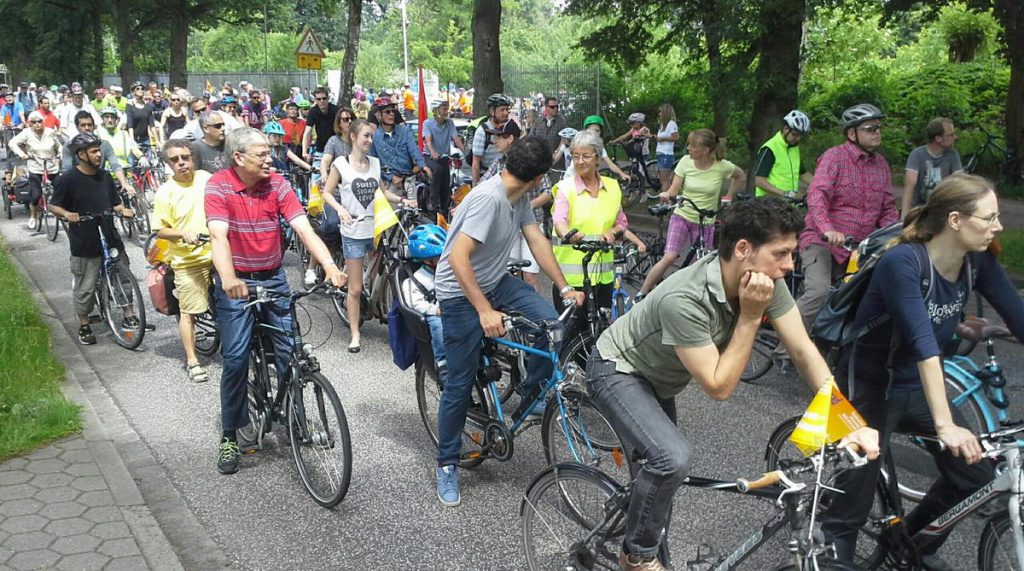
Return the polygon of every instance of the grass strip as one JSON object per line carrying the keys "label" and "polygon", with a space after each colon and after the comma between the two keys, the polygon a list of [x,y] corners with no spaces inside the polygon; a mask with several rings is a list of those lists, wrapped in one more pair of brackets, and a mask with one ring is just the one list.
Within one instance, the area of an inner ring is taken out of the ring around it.
{"label": "grass strip", "polygon": [[52,352],[50,332],[31,295],[28,286],[11,260],[5,244],[0,239],[0,309],[0,460],[29,451],[45,443],[81,430],[80,407],[66,399],[59,388],[64,380],[64,367]]}

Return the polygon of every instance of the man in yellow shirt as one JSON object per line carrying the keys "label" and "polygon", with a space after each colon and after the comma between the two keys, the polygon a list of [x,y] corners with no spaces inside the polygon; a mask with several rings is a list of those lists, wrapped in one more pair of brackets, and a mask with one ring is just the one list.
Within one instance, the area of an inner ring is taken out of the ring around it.
{"label": "man in yellow shirt", "polygon": [[171,139],[164,145],[164,159],[173,171],[174,175],[157,190],[150,222],[159,237],[171,243],[168,249],[169,264],[174,271],[174,283],[180,308],[179,334],[184,346],[189,379],[194,382],[206,382],[209,377],[199,362],[195,347],[194,317],[209,310],[208,294],[212,263],[212,251],[208,241],[203,243],[199,236],[208,234],[204,204],[206,183],[212,175],[195,167],[192,144],[182,139]]}
{"label": "man in yellow shirt", "polygon": [[403,85],[403,107],[406,121],[410,121],[414,119],[416,114],[416,104],[415,97],[409,83]]}

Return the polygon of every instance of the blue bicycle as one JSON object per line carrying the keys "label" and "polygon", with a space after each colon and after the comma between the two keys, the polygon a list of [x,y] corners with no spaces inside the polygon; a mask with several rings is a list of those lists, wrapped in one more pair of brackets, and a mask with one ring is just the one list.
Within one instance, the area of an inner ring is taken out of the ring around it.
{"label": "blue bicycle", "polygon": [[[608,421],[593,403],[584,388],[574,382],[568,382],[566,370],[556,351],[535,349],[533,341],[544,335],[550,348],[561,342],[562,329],[551,322],[535,323],[513,312],[506,317],[504,324],[512,339],[521,334],[522,343],[506,338],[485,338],[482,343],[481,360],[472,394],[473,400],[462,435],[462,453],[459,465],[464,468],[473,468],[489,458],[507,462],[513,455],[514,439],[539,421],[527,414],[538,404],[547,400],[545,413],[540,423],[546,461],[550,464],[564,462],[577,463],[597,468],[623,482],[630,481],[632,468],[624,454],[624,445]],[[509,415],[503,410],[499,385],[503,375],[498,353],[503,350],[549,359],[554,365],[553,372],[538,395],[525,406],[520,403],[518,414]],[[443,387],[433,366],[433,358],[422,358],[417,365],[416,385],[417,400],[422,421],[432,441],[437,445],[437,418]],[[399,306],[419,344],[421,355],[430,355],[428,329],[420,316],[409,308],[399,295]],[[560,321],[573,311],[573,307],[565,309]]]}

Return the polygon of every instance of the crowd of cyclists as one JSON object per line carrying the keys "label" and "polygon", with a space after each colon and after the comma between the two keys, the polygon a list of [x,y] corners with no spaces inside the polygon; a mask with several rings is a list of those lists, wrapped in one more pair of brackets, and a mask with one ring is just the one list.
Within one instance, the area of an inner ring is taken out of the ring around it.
{"label": "crowd of cyclists", "polygon": [[[911,534],[992,478],[992,464],[982,460],[978,441],[945,398],[941,357],[973,291],[985,296],[1018,340],[1024,341],[1024,305],[992,252],[1002,227],[994,184],[961,171],[953,120],[938,117],[924,128],[928,143],[912,152],[901,211],[896,207],[890,166],[879,150],[886,115],[871,103],[852,106],[840,113],[843,142],[818,157],[812,173],[798,145],[812,129],[808,116],[796,109],[781,118],[782,128],[760,147],[752,172],[756,197],[743,200],[746,170],[726,160],[724,140],[708,128],[681,134],[671,104],[660,105],[656,125],[640,112],[632,113],[620,134],[597,114],[570,129],[555,96],[518,100],[496,93],[466,132],[455,128],[451,112],[466,113],[473,94],[458,90],[433,103],[421,151],[409,126],[409,86],[394,95],[358,89],[352,102],[333,103],[328,88],[318,87],[306,98],[297,89],[276,105],[263,89],[228,84],[199,96],[136,82],[125,97],[117,84],[86,97],[81,85],[0,87],[0,116],[12,154],[26,160],[32,188],[29,229],[39,223],[35,205],[44,171],[55,182],[49,208],[68,221],[111,210],[130,218],[117,186],[136,194],[122,167],[135,164],[165,171],[166,179],[152,197],[151,229],[171,244],[169,256],[182,315],[179,324],[189,380],[209,379],[196,354],[192,319],[214,306],[222,345],[221,410],[223,420],[216,467],[225,475],[238,471],[247,412],[246,380],[253,318],[246,301],[255,285],[287,291],[281,233],[289,228],[309,254],[302,285],[327,281],[346,292],[350,352],[359,353],[363,269],[376,252],[378,200],[419,209],[426,218],[406,239],[417,270],[401,292],[430,325],[435,363],[443,386],[437,425],[436,495],[446,507],[461,503],[457,464],[484,337],[502,337],[509,312],[558,328],[561,308],[584,303],[584,272],[598,306],[610,312],[616,252],[609,248],[584,260],[581,243],[651,247],[630,230],[621,187],[631,178],[606,152],[614,144],[646,159],[654,140],[661,202],[674,205],[663,252],[632,300],[632,308],[600,333],[585,365],[588,391],[638,461],[619,564],[625,570],[670,569],[666,544],[674,495],[688,473],[693,446],[679,430],[675,398],[691,381],[716,400],[731,397],[747,364],[758,331],[767,321],[778,334],[777,358],[788,360],[813,389],[833,374],[869,425],[847,436],[874,461],[895,430],[935,433],[948,449],[934,454],[942,475],[908,519]],[[843,346],[837,363],[828,363],[808,333],[837,278],[843,277],[853,243],[902,220],[898,239],[878,265],[855,319],[873,332]],[[868,515],[879,461],[836,484],[847,493],[828,505],[822,524],[840,559],[852,564],[858,530]],[[103,224],[121,247],[110,219],[70,225],[69,236],[80,342],[95,344],[88,317],[97,264],[95,224]],[[530,357],[519,390],[525,406],[551,374],[552,362]],[[467,157],[471,191],[453,196],[451,156]],[[663,279],[680,255],[699,239],[716,250]],[[943,537],[918,545],[927,569],[949,568],[936,554]],[[797,300],[783,281],[800,257],[805,287]],[[312,187],[319,187],[324,213],[311,224],[307,211]],[[268,311],[273,324],[290,331],[288,308],[281,301]],[[541,271],[552,281],[551,301],[539,294]],[[523,259],[521,280],[508,271],[509,259]],[[277,338],[279,360],[289,354],[288,339]],[[714,212],[718,224],[704,226],[698,217]],[[543,415],[542,402],[519,415]],[[806,200],[806,214],[799,211],[793,199]]]}

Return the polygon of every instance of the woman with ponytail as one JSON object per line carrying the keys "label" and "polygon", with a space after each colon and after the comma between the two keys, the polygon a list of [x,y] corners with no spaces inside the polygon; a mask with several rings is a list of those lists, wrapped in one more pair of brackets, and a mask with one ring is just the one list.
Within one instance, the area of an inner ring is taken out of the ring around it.
{"label": "woman with ponytail", "polygon": [[[957,174],[944,179],[924,203],[907,214],[898,242],[879,261],[857,310],[854,331],[886,315],[881,324],[843,350],[839,369],[852,372],[843,389],[871,427],[879,431],[883,455],[893,431],[934,434],[946,445],[946,452],[932,453],[941,475],[928,493],[904,521],[910,536],[993,478],[992,463],[981,458],[982,450],[975,435],[965,427],[960,413],[950,405],[945,393],[942,348],[951,341],[966,309],[972,289],[981,293],[992,305],[1016,338],[1024,342],[1024,304],[990,250],[1002,227],[993,183],[979,176]],[[823,529],[833,538],[840,559],[852,565],[858,529],[866,522],[881,464],[876,460],[864,468],[844,473],[837,485],[846,492],[836,497],[823,521]],[[945,539],[944,535],[917,543],[926,569],[945,568],[935,554]]]}
{"label": "woman with ponytail", "polygon": [[[746,179],[744,171],[725,159],[725,142],[709,129],[701,129],[691,132],[687,138],[687,155],[681,158],[675,168],[671,186],[660,195],[662,203],[668,203],[681,192],[702,210],[718,211],[722,186],[726,180],[730,181],[727,199],[744,186]],[[648,274],[640,291],[637,295],[637,301],[648,294],[659,282],[665,272],[679,256],[681,252],[688,250],[697,239],[701,231],[698,221],[698,213],[691,205],[678,207],[671,216],[666,238],[665,253]],[[708,224],[703,228],[704,242],[710,250],[713,246],[714,224]]]}

